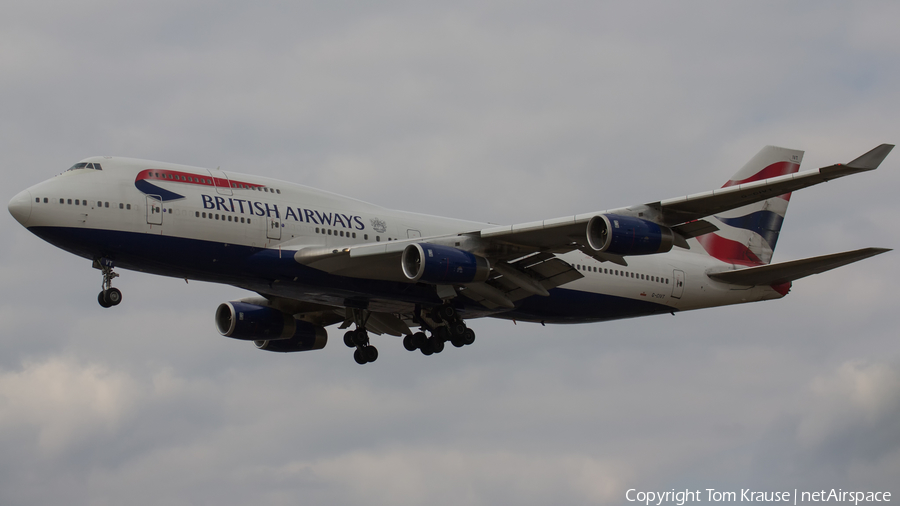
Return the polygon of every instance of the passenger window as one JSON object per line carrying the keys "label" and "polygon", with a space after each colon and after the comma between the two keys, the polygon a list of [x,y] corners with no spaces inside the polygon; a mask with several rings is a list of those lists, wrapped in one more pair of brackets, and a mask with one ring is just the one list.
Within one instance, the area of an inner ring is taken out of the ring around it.
{"label": "passenger window", "polygon": [[241,223],[245,223],[245,218],[243,217],[241,217],[240,220]]}
{"label": "passenger window", "polygon": [[70,205],[72,204],[72,199],[67,199],[67,204]]}
{"label": "passenger window", "polygon": [[249,224],[250,224],[250,220],[248,217],[247,222]]}
{"label": "passenger window", "polygon": [[38,197],[39,198],[35,198],[35,203],[40,203],[40,198]]}
{"label": "passenger window", "polygon": [[44,203],[48,203],[49,202],[48,198],[44,198],[43,201]]}
{"label": "passenger window", "polygon": [[123,203],[119,203],[119,209],[123,209],[124,207]]}
{"label": "passenger window", "polygon": [[352,238],[356,239],[354,238],[356,238],[356,234],[354,231],[352,234]]}
{"label": "passenger window", "polygon": [[366,234],[364,234],[364,240],[368,240],[368,235]]}
{"label": "passenger window", "polygon": [[376,241],[379,242],[380,242],[380,236],[376,236]]}
{"label": "passenger window", "polygon": [[60,198],[59,201],[60,204],[64,204],[64,199]]}
{"label": "passenger window", "polygon": [[276,193],[279,194],[280,194],[280,189],[276,189]]}
{"label": "passenger window", "polygon": [[109,202],[104,202],[104,206],[105,208],[109,208]]}
{"label": "passenger window", "polygon": [[130,204],[126,204],[126,209],[129,210],[131,209],[131,204],[129,203]]}
{"label": "passenger window", "polygon": [[75,204],[76,206],[79,205],[79,199],[75,199]]}
{"label": "passenger window", "polygon": [[98,207],[102,207],[102,202],[100,201],[97,202],[97,207],[100,208]]}
{"label": "passenger window", "polygon": [[327,233],[328,235],[332,235],[332,230],[330,229],[328,229]]}
{"label": "passenger window", "polygon": [[200,217],[200,212],[198,211],[195,212],[195,217]]}

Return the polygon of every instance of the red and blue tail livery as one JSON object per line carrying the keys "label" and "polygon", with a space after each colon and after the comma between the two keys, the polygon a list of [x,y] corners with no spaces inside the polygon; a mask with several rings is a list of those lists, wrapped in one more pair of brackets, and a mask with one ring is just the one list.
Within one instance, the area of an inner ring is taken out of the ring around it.
{"label": "red and blue tail livery", "polygon": [[[718,231],[696,238],[708,254],[720,260],[747,266],[769,264],[771,260],[791,196],[790,192],[776,196],[718,214],[707,219],[718,227]],[[721,188],[734,187],[767,180],[796,173],[799,169],[804,152],[771,146],[766,146],[755,156]]]}
{"label": "red and blue tail livery", "polygon": [[328,327],[337,326],[358,364],[374,362],[378,357],[373,336],[397,336],[405,349],[428,355],[444,352],[447,342],[460,349],[476,342],[470,322],[486,316],[540,323],[587,323],[782,298],[793,281],[889,251],[883,248],[867,248],[777,263],[771,263],[793,191],[877,168],[894,146],[883,144],[849,162],[800,172],[803,151],[766,146],[717,190],[659,201],[512,225],[497,225],[399,211],[288,182],[252,175],[130,158],[92,157],[81,161],[65,172],[22,191],[9,202],[9,211],[18,222],[43,240],[86,259],[101,272],[103,287],[96,300],[105,309],[123,303],[123,293],[112,285],[120,269],[238,286],[252,292],[247,298],[223,303],[213,312],[218,332],[237,341],[253,341],[258,349],[282,353],[317,350],[327,345]]}

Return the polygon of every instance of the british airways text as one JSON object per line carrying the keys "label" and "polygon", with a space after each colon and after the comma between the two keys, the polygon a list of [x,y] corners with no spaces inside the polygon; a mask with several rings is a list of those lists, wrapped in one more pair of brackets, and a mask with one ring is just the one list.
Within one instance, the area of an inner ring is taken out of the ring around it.
{"label": "british airways text", "polygon": [[365,226],[360,216],[335,213],[285,206],[281,210],[277,204],[234,198],[226,198],[219,196],[213,196],[201,194],[204,209],[258,216],[275,217],[281,219],[283,210],[283,220],[292,219],[296,221],[336,227],[340,226],[346,228],[358,230],[364,230]]}

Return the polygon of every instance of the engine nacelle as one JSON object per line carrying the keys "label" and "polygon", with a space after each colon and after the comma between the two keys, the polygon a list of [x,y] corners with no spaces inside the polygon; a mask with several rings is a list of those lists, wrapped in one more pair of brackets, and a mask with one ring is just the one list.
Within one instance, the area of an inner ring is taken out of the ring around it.
{"label": "engine nacelle", "polygon": [[672,249],[674,241],[674,232],[667,227],[639,218],[609,214],[596,216],[589,221],[586,232],[588,243],[594,250],[623,256],[644,255],[667,252]]}
{"label": "engine nacelle", "polygon": [[299,320],[290,315],[272,308],[238,301],[232,301],[220,304],[215,315],[216,326],[221,335],[241,340],[256,341],[258,348],[273,351],[305,351],[323,348],[327,342],[327,332],[323,327]]}
{"label": "engine nacelle", "polygon": [[450,284],[486,281],[490,273],[490,265],[487,259],[456,248],[425,243],[409,244],[403,251],[401,260],[403,273],[411,281],[438,284]]}
{"label": "engine nacelle", "polygon": [[254,341],[257,348],[262,350],[285,353],[314,350],[323,348],[327,339],[325,328],[316,326],[317,331],[321,331],[321,339],[317,336],[314,342],[310,342],[309,338],[295,338],[280,340],[258,340]]}

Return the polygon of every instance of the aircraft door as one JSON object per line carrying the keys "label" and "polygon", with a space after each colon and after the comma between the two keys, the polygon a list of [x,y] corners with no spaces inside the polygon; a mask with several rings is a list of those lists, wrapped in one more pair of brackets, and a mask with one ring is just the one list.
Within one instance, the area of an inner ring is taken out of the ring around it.
{"label": "aircraft door", "polygon": [[218,169],[208,169],[217,192],[222,195],[233,195],[231,187],[231,183],[225,173]]}
{"label": "aircraft door", "polygon": [[408,238],[420,238],[422,233],[418,230],[408,229]]}
{"label": "aircraft door", "polygon": [[271,216],[267,218],[267,238],[270,239],[280,240],[282,235],[282,224],[280,218]]}
{"label": "aircraft door", "polygon": [[149,224],[162,225],[163,220],[162,205],[162,201],[159,196],[149,195],[146,198],[147,222]]}
{"label": "aircraft door", "polygon": [[679,299],[682,297],[684,288],[685,280],[685,275],[683,271],[679,270],[673,270],[673,288],[672,297]]}

